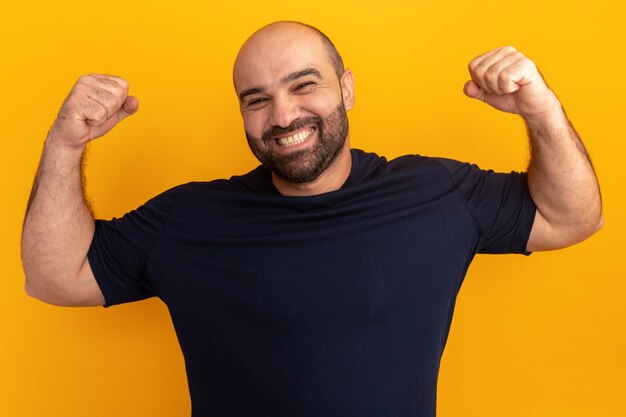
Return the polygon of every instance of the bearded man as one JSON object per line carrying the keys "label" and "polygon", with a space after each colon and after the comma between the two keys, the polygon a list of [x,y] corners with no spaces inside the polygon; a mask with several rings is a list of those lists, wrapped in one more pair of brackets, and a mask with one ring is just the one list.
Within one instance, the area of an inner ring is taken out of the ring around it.
{"label": "bearded man", "polygon": [[183,184],[165,192],[117,220],[94,220],[82,195],[81,160],[86,142],[101,136],[138,109],[138,100],[129,94],[128,83],[120,77],[96,74],[81,77],[69,94],[48,137],[29,204],[23,232],[23,256],[27,293],[51,304],[78,306],[119,304],[157,296],[168,306],[185,358],[194,417],[223,416],[435,416],[437,377],[457,294],[475,253],[521,253],[562,248],[584,240],[602,226],[600,191],[587,153],[553,92],[547,86],[533,62],[511,47],[498,48],[472,60],[465,93],[502,111],[518,113],[528,126],[532,152],[528,173],[499,174],[453,160],[410,155],[391,160],[351,148],[346,112],[354,106],[354,79],[329,39],[315,28],[295,22],[278,22],[260,29],[245,42],[236,59],[233,76],[249,147],[262,164],[250,173],[229,179]]}

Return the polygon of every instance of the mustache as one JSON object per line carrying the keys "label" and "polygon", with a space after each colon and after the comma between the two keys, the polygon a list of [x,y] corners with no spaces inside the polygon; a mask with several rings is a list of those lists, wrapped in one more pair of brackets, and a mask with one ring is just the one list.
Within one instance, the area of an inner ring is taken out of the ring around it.
{"label": "mustache", "polygon": [[286,127],[274,126],[264,132],[262,136],[262,140],[266,143],[272,140],[273,136],[288,134],[295,131],[299,130],[306,126],[314,125],[317,129],[321,130],[323,126],[323,121],[321,117],[317,116],[298,119],[291,122],[290,125]]}

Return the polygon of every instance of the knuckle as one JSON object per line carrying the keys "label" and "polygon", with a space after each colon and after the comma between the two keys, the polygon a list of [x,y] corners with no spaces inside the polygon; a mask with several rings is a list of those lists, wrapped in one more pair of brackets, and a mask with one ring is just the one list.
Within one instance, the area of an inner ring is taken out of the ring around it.
{"label": "knuckle", "polygon": [[120,85],[123,90],[127,90],[129,87],[129,82],[124,79],[120,77],[117,78],[117,83]]}
{"label": "knuckle", "polygon": [[99,119],[106,118],[106,109],[102,106],[92,100],[88,100],[83,103],[83,108],[84,112],[95,119]]}
{"label": "knuckle", "polygon": [[497,80],[499,76],[499,75],[496,69],[492,68],[489,68],[484,74],[483,78],[488,82],[493,82]]}
{"label": "knuckle", "polygon": [[508,79],[512,77],[516,70],[514,66],[508,66],[502,70],[500,74],[500,78],[504,79]]}
{"label": "knuckle", "polygon": [[533,62],[520,52],[516,52],[514,55],[514,58],[516,62],[525,61]]}
{"label": "knuckle", "polygon": [[477,59],[472,60],[468,65],[468,70],[472,73],[476,72],[477,69],[480,63],[480,60],[476,58]]}
{"label": "knuckle", "polygon": [[95,96],[104,101],[109,101],[113,98],[113,94],[106,90],[106,89],[99,87],[94,87],[93,92]]}
{"label": "knuckle", "polygon": [[511,80],[510,73],[506,72],[508,71],[503,71],[499,76],[497,82],[498,82],[498,86],[502,88],[506,87],[510,82]]}
{"label": "knuckle", "polygon": [[102,81],[106,83],[111,86],[118,88],[118,87],[124,90],[128,89],[128,82],[124,79],[120,77],[113,75],[106,75],[106,77]]}
{"label": "knuckle", "polygon": [[483,78],[485,73],[485,68],[481,66],[475,66],[471,72],[471,74],[476,78]]}
{"label": "knuckle", "polygon": [[85,75],[84,75],[80,78],[82,78],[86,81],[93,81],[98,79],[99,74],[95,73],[90,73]]}
{"label": "knuckle", "polygon": [[81,75],[78,79],[76,83],[77,84],[83,84],[87,83],[93,78],[90,74],[86,75]]}
{"label": "knuckle", "polygon": [[127,89],[128,88],[123,85],[118,82],[118,81],[110,79],[105,79],[107,80],[102,80],[104,85],[105,83],[109,89],[113,90],[113,93],[115,96],[122,97],[126,94]]}
{"label": "knuckle", "polygon": [[106,82],[101,82],[104,80],[98,80],[98,85],[89,85],[85,91],[85,96],[94,98],[95,99],[104,106],[113,108],[122,104],[124,92],[118,84],[112,85]]}
{"label": "knuckle", "polygon": [[538,71],[538,69],[534,61],[531,60],[527,58],[525,58],[525,65],[527,65],[529,69],[533,70]]}
{"label": "knuckle", "polygon": [[112,87],[115,89],[115,95],[120,98],[125,96],[127,91],[127,87],[125,87],[119,84],[116,84],[116,85]]}

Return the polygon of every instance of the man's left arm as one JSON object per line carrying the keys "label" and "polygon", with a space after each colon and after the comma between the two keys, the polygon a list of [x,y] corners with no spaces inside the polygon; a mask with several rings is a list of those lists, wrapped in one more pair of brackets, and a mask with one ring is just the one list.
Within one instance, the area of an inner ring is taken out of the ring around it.
{"label": "man's left arm", "polygon": [[528,169],[528,186],[537,210],[527,247],[529,252],[563,248],[584,240],[600,229],[603,224],[600,189],[590,159],[582,142],[566,115],[557,97],[547,85],[533,62],[512,47],[504,47],[493,50],[474,59],[469,66],[471,80],[465,84],[464,91],[469,97],[479,99],[499,110],[519,114],[526,123],[530,139],[531,157]]}

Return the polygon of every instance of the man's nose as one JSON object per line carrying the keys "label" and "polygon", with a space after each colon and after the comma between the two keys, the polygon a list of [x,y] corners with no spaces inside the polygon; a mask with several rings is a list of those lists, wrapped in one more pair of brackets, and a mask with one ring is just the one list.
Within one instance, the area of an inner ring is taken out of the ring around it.
{"label": "man's nose", "polygon": [[271,112],[269,121],[272,126],[287,127],[295,120],[299,118],[300,114],[300,109],[295,100],[290,97],[275,97],[272,102]]}

